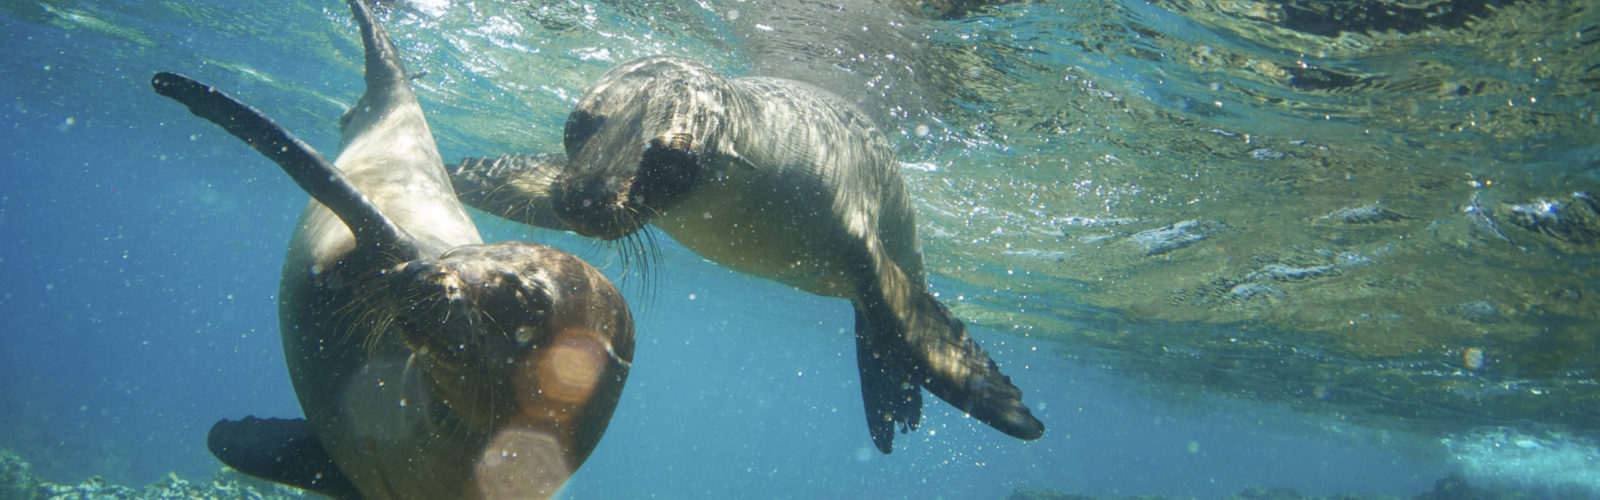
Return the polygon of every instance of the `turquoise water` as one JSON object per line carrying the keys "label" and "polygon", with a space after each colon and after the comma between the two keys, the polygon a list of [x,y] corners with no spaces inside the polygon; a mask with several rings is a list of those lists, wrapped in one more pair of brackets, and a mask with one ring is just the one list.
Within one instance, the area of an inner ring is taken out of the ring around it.
{"label": "turquoise water", "polygon": [[[853,100],[888,129],[915,193],[932,286],[1015,380],[1049,432],[1035,443],[1013,441],[929,398],[923,427],[886,456],[875,453],[862,425],[847,305],[725,271],[668,242],[649,284],[622,274],[617,248],[477,216],[487,239],[531,239],[567,248],[608,271],[627,293],[639,326],[635,368],[606,438],[568,488],[569,497],[1000,498],[1021,487],[1089,494],[1218,497],[1252,486],[1291,487],[1308,494],[1358,493],[1414,496],[1453,470],[1480,484],[1524,488],[1548,498],[1595,496],[1600,489],[1596,441],[1600,218],[1578,193],[1600,193],[1598,14],[1583,2],[1455,2],[1361,7],[1293,2],[1021,2],[937,15],[892,5],[746,2],[588,3],[393,1],[383,20],[422,77],[415,85],[446,157],[555,150],[564,116],[585,86],[614,63],[650,53],[694,57],[729,73],[805,78]],[[204,432],[219,418],[299,415],[278,344],[275,300],[283,248],[306,197],[257,154],[148,90],[152,72],[173,69],[204,79],[256,105],[325,153],[337,150],[337,118],[362,90],[356,31],[338,2],[11,2],[0,5],[4,179],[0,208],[0,445],[27,457],[47,480],[74,483],[91,474],[137,486],[169,472],[205,479],[219,467],[204,449]]]}

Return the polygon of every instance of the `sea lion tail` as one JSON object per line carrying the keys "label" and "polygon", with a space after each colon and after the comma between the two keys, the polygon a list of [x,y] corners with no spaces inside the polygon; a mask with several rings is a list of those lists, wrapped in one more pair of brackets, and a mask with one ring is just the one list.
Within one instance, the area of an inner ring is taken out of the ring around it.
{"label": "sea lion tail", "polygon": [[1044,426],[1021,401],[1022,393],[999,369],[995,362],[967,333],[963,325],[919,283],[913,283],[882,251],[871,252],[875,279],[864,279],[857,307],[857,353],[869,423],[875,444],[886,454],[890,451],[894,423],[902,423],[906,430],[915,429],[920,416],[920,386],[991,427],[1019,439],[1032,440],[1043,436]]}

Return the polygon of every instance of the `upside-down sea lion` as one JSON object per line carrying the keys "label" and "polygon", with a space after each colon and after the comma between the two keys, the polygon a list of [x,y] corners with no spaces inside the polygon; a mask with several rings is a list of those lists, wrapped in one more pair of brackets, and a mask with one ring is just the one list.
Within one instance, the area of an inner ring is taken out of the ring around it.
{"label": "upside-down sea lion", "polygon": [[516,242],[485,244],[455,196],[397,50],[361,0],[349,0],[365,47],[365,94],[341,120],[342,150],[333,164],[254,110],[209,87],[177,74],[158,73],[151,84],[161,94],[179,101],[278,163],[312,197],[290,242],[281,284],[280,321],[288,367],[306,419],[223,421],[213,428],[207,443],[220,460],[244,472],[340,498],[391,499],[492,498],[546,498],[589,456],[606,428],[631,365],[634,337],[630,312],[617,290],[592,266],[564,252],[536,244]]}
{"label": "upside-down sea lion", "polygon": [[1044,427],[1021,402],[1022,394],[927,289],[910,199],[885,137],[863,114],[829,92],[802,83],[772,78],[724,78],[704,65],[676,58],[652,57],[628,62],[610,70],[586,91],[564,127],[565,157],[552,154],[465,160],[452,174],[463,201],[491,213],[530,224],[556,227],[607,240],[628,237],[650,222],[694,252],[731,269],[777,281],[820,295],[847,298],[855,305],[857,353],[869,430],[880,452],[890,453],[896,423],[905,431],[919,425],[922,387],[988,425],[1026,441],[1042,436]]}

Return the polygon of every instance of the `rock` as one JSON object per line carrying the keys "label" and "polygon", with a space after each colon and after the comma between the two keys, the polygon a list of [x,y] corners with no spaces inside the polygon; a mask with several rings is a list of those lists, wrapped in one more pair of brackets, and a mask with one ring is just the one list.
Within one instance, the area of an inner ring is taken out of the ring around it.
{"label": "rock", "polygon": [[63,485],[51,483],[42,483],[38,489],[38,497],[44,500],[118,500],[143,498],[133,489],[123,486],[111,484],[98,476],[94,476],[77,485]]}
{"label": "rock", "polygon": [[1207,223],[1191,219],[1159,228],[1144,231],[1131,235],[1128,240],[1143,250],[1146,255],[1151,256],[1158,255],[1189,246],[1194,243],[1204,240],[1215,232],[1220,223]]}
{"label": "rock", "polygon": [[1455,315],[1476,323],[1497,323],[1505,320],[1504,316],[1489,301],[1475,301],[1465,302],[1444,308],[1445,312],[1450,314]]}
{"label": "rock", "polygon": [[1357,207],[1349,207],[1337,209],[1319,218],[1318,221],[1323,221],[1351,225],[1364,225],[1388,222],[1395,222],[1409,217],[1376,204],[1368,204]]}
{"label": "rock", "polygon": [[1339,271],[1333,265],[1328,265],[1308,267],[1296,267],[1279,264],[1270,264],[1246,276],[1245,281],[1257,281],[1267,279],[1281,281],[1297,281],[1335,274]]}
{"label": "rock", "polygon": [[0,499],[11,500],[33,500],[37,499],[38,481],[32,474],[30,465],[19,457],[5,450],[0,449]]}
{"label": "rock", "polygon": [[1095,500],[1095,498],[1090,496],[1075,494],[1069,494],[1052,490],[1023,488],[1018,488],[1010,495],[1005,500]]}
{"label": "rock", "polygon": [[5,449],[0,449],[0,500],[267,500],[278,500],[316,498],[299,490],[263,482],[240,474],[230,469],[223,469],[209,482],[197,483],[186,480],[172,473],[140,490],[110,483],[99,477],[92,477],[76,485],[65,485],[41,481],[32,474],[30,465],[21,458]]}
{"label": "rock", "polygon": [[1301,500],[1306,498],[1296,490],[1288,488],[1272,488],[1250,487],[1229,498],[1229,500]]}
{"label": "rock", "polygon": [[1600,203],[1594,196],[1584,192],[1575,192],[1569,197],[1562,199],[1538,198],[1527,203],[1503,205],[1504,220],[1513,225],[1541,236],[1576,245],[1600,245]]}

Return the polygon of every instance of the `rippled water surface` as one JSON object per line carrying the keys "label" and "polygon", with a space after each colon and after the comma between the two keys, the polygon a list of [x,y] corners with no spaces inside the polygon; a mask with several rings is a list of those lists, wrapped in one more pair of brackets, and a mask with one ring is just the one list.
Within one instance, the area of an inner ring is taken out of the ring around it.
{"label": "rippled water surface", "polygon": [[[729,74],[776,76],[813,82],[852,100],[889,132],[914,194],[932,287],[1026,391],[1051,431],[1037,444],[1008,441],[931,399],[927,427],[888,458],[865,446],[844,305],[727,272],[669,244],[652,283],[622,278],[641,323],[637,371],[605,442],[574,483],[572,496],[876,496],[1000,498],[1018,486],[1087,493],[1215,496],[1253,485],[1297,487],[1307,492],[1417,493],[1449,470],[1571,494],[1600,491],[1594,443],[1600,424],[1600,97],[1600,8],[1590,2],[1487,0],[1396,2],[1230,0],[965,2],[720,0],[649,2],[398,0],[381,2],[384,22],[420,77],[414,82],[445,157],[559,150],[560,126],[583,89],[609,67],[636,56],[667,54],[700,59]],[[274,300],[282,248],[304,197],[266,162],[147,91],[154,70],[181,70],[248,99],[324,152],[337,151],[337,118],[361,91],[359,45],[347,11],[338,2],[155,2],[15,0],[2,5],[5,178],[0,204],[3,352],[0,444],[23,452],[60,481],[94,473],[138,484],[171,469],[202,476],[215,468],[203,448],[204,430],[217,418],[297,412],[278,353]],[[490,238],[553,241],[616,273],[617,249],[478,216]]]}

